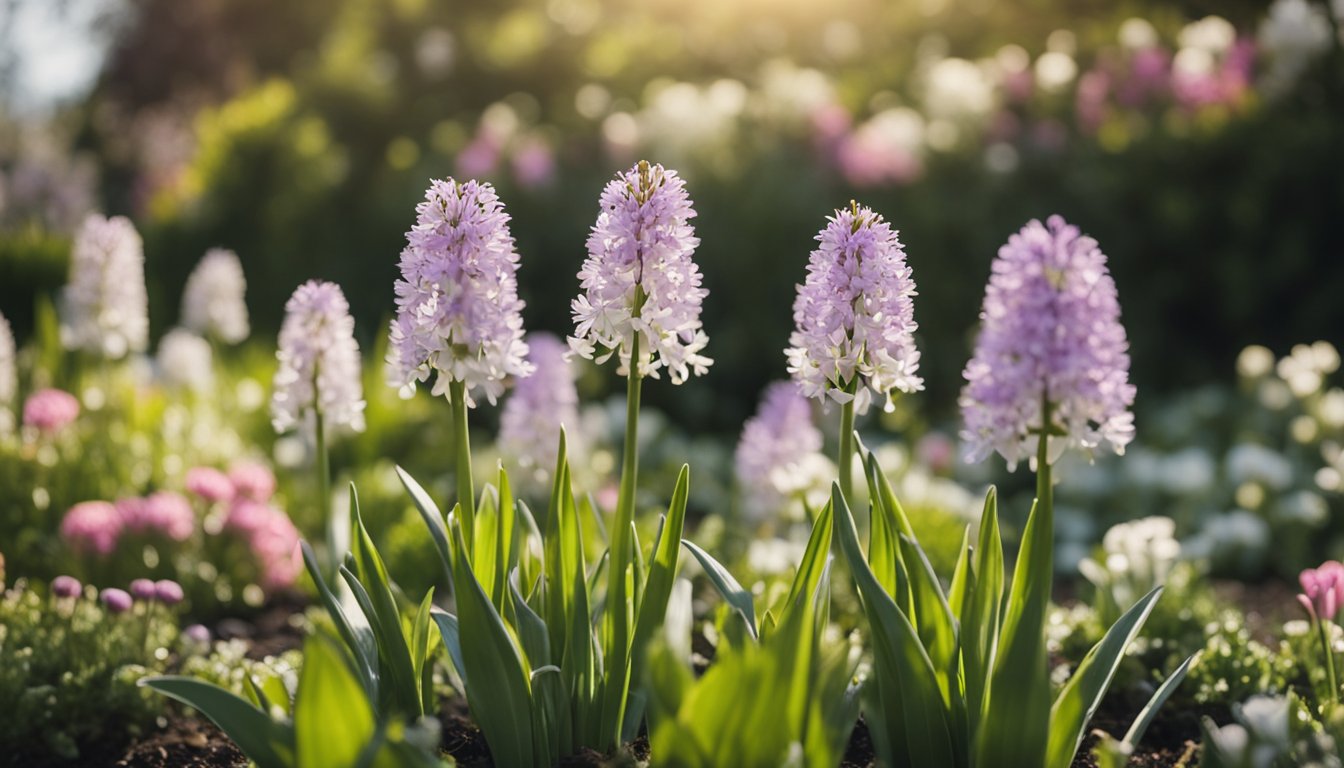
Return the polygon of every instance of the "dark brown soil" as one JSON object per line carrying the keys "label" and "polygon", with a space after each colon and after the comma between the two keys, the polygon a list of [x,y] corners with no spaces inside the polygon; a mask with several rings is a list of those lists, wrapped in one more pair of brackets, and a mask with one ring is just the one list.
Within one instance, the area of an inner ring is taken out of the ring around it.
{"label": "dark brown soil", "polygon": [[132,745],[121,759],[113,764],[118,767],[153,768],[240,768],[247,765],[247,759],[240,750],[211,723],[191,718],[181,717],[171,721],[166,728],[154,732],[144,739]]}

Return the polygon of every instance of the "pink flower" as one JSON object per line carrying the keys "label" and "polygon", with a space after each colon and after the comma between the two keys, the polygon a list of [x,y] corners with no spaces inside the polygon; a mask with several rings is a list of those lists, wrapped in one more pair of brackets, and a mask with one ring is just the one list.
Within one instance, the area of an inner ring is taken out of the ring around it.
{"label": "pink flower", "polygon": [[44,433],[50,434],[59,431],[74,421],[79,416],[80,408],[78,400],[72,395],[61,390],[48,388],[40,390],[30,395],[23,407],[23,422],[25,426],[33,427]]}
{"label": "pink flower", "polygon": [[226,502],[232,500],[235,492],[234,484],[225,473],[211,467],[196,467],[189,470],[186,474],[185,482],[186,490],[209,503]]}
{"label": "pink flower", "polygon": [[1301,572],[1299,579],[1303,593],[1296,596],[1313,620],[1332,620],[1344,602],[1344,564],[1334,560],[1326,562],[1316,569],[1307,569]]}
{"label": "pink flower", "polygon": [[117,509],[122,518],[123,530],[130,532],[161,535],[173,541],[180,542],[190,538],[195,528],[195,514],[189,502],[183,495],[170,491],[159,491],[147,497],[124,499],[117,502]]}
{"label": "pink flower", "polygon": [[66,599],[78,597],[82,592],[83,586],[78,580],[71,576],[67,575],[61,575],[52,580],[51,587],[51,591],[55,596]]}
{"label": "pink flower", "polygon": [[153,580],[146,578],[137,578],[130,583],[129,588],[129,592],[134,599],[141,601],[151,601],[155,599],[156,595],[156,588]]}
{"label": "pink flower", "polygon": [[298,548],[300,534],[284,513],[267,505],[244,499],[236,503],[230,510],[222,529],[237,536],[245,542],[256,559],[261,575],[261,585],[269,591],[291,586],[297,578],[302,566]]}
{"label": "pink flower", "polygon": [[233,485],[236,497],[240,497],[259,502],[268,502],[274,493],[276,486],[276,479],[269,468],[258,462],[240,462],[233,465],[229,472],[229,479]]}
{"label": "pink flower", "polygon": [[114,504],[103,501],[90,501],[77,504],[68,511],[62,521],[59,532],[67,545],[77,552],[92,553],[105,556],[111,553],[115,548],[122,531],[122,518]]}

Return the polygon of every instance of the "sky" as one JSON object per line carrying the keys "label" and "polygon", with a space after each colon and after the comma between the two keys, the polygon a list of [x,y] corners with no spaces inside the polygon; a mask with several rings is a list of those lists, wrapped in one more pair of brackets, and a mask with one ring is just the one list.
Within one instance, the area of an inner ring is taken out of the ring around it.
{"label": "sky", "polygon": [[110,0],[0,0],[0,33],[5,36],[0,42],[16,64],[13,92],[6,95],[7,106],[21,113],[43,112],[62,102],[81,97],[95,78],[104,53],[105,45],[99,29],[100,18],[111,5]]}

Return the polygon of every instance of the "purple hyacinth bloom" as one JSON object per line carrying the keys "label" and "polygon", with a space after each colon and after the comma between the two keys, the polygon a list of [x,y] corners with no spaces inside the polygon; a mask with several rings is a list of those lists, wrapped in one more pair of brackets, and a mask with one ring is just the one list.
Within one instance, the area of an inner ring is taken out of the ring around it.
{"label": "purple hyacinth bloom", "polygon": [[185,596],[184,591],[180,584],[173,580],[163,579],[154,583],[154,593],[157,600],[165,605],[172,606],[181,603]]}
{"label": "purple hyacinth bloom", "polygon": [[51,590],[54,595],[61,598],[73,598],[78,597],[81,593],[83,588],[81,583],[73,577],[68,575],[59,575],[51,583]]}
{"label": "purple hyacinth bloom", "polygon": [[452,179],[432,181],[424,201],[417,206],[417,223],[407,234],[408,245],[402,252],[400,263],[401,277],[395,284],[398,312],[391,326],[387,366],[388,382],[408,398],[419,384],[434,376],[433,395],[447,395],[449,382],[465,383],[467,405],[473,405],[478,390],[494,405],[509,376],[520,377],[530,373],[521,315],[525,303],[518,298],[516,274],[518,258],[508,224],[510,219],[491,184],[471,180],[461,183]]}
{"label": "purple hyacinth bloom", "polygon": [[311,429],[319,412],[326,427],[346,427],[357,432],[364,430],[364,408],[359,347],[354,338],[354,323],[347,300],[339,286],[330,282],[311,280],[299,286],[286,303],[286,314],[279,336],[277,356],[279,363],[274,379],[271,411],[273,426],[279,433],[301,426]]}
{"label": "purple hyacinth bloom", "polygon": [[518,380],[515,390],[503,407],[500,425],[499,446],[502,453],[515,459],[521,468],[544,479],[555,465],[561,426],[566,429],[567,453],[572,463],[582,452],[575,373],[567,357],[568,346],[557,337],[546,333],[531,333],[527,338],[529,349],[528,361],[535,367],[532,375]]}
{"label": "purple hyacinth bloom", "polygon": [[129,610],[133,604],[133,600],[130,594],[123,590],[116,588],[108,588],[102,590],[100,594],[100,599],[103,604],[110,613],[117,614],[123,613]]}
{"label": "purple hyacinth bloom", "polygon": [[749,519],[760,519],[771,513],[777,513],[788,501],[788,496],[801,490],[800,480],[805,473],[800,471],[807,460],[821,451],[823,442],[822,434],[813,423],[811,404],[794,381],[777,381],[767,388],[757,412],[744,426],[735,454],[736,475],[742,488],[744,508]]}
{"label": "purple hyacinth bloom", "polygon": [[701,354],[708,341],[701,324],[701,304],[708,292],[701,287],[702,277],[691,255],[699,244],[689,220],[696,215],[681,178],[675,171],[643,161],[609,181],[600,198],[601,211],[587,242],[589,255],[578,274],[583,292],[571,303],[576,332],[568,341],[573,351],[602,363],[617,353],[619,360],[618,373],[628,376],[632,345],[638,333],[640,350],[637,375],[657,377],[665,367],[673,384],[680,384],[692,374],[703,375],[713,361]]}
{"label": "purple hyacinth bloom", "polygon": [[156,599],[156,586],[153,580],[145,578],[137,578],[130,583],[129,588],[129,593],[136,599],[142,601],[150,601]]}
{"label": "purple hyacinth bloom", "polygon": [[[1048,459],[1052,463],[1066,448],[1077,447],[1090,451],[1105,442],[1118,454],[1132,440],[1134,387],[1128,381],[1129,358],[1127,336],[1122,325],[1116,288],[1098,244],[1059,217],[1051,216],[1045,225],[1033,220],[1003,246],[993,264],[981,314],[982,325],[973,356],[963,372],[967,382],[960,397],[968,461],[978,461],[998,450],[1013,468],[1022,458],[1033,457],[1041,428],[1049,428]],[[1048,401],[1052,423],[1042,425],[1042,407]]]}
{"label": "purple hyacinth bloom", "polygon": [[[923,389],[923,381],[917,374],[920,356],[912,337],[917,328],[913,314],[915,286],[896,232],[872,209],[852,203],[848,210],[837,210],[816,238],[821,245],[811,253],[805,283],[799,286],[793,309],[796,328],[786,351],[789,371],[807,397],[847,402],[852,398],[858,413],[865,412],[873,396],[885,397],[889,410],[893,391],[911,392]],[[854,387],[853,396],[845,390]]]}

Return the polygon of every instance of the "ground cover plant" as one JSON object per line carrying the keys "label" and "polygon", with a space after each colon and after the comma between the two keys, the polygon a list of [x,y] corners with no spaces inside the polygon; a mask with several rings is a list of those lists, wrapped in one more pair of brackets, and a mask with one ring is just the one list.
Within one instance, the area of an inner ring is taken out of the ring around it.
{"label": "ground cover plant", "polygon": [[[723,6],[555,2],[445,10],[405,0],[297,0],[253,18],[250,1],[141,0],[115,12],[102,78],[80,102],[0,114],[0,764],[195,766],[1245,766],[1338,765],[1343,759],[1344,409],[1334,214],[1344,80],[1344,17],[1335,5],[1291,0],[1199,18],[1146,4],[1096,13],[963,3]],[[0,105],[36,53],[17,45],[0,56]],[[37,6],[19,2],[0,39],[19,37]]]}

